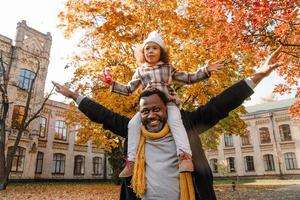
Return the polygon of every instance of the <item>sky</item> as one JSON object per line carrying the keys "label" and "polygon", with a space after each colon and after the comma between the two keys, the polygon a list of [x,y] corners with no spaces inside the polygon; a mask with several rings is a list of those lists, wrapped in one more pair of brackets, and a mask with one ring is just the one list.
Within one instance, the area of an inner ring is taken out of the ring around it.
{"label": "sky", "polygon": [[[52,44],[50,58],[50,63],[48,67],[48,73],[46,81],[46,92],[50,92],[52,87],[51,80],[61,83],[65,83],[71,79],[73,70],[71,69],[64,69],[70,60],[70,58],[75,52],[80,50],[76,46],[78,38],[65,39],[61,30],[56,27],[59,24],[58,13],[64,9],[64,4],[65,0],[1,0],[0,13],[0,34],[10,38],[14,40],[15,38],[17,23],[26,19],[27,25],[43,33],[51,32],[52,38]],[[264,79],[255,89],[250,101],[246,101],[244,105],[249,106],[262,102],[262,100],[271,97],[274,86],[283,81],[274,71],[270,76]],[[66,101],[60,94],[51,96],[51,99],[58,101]],[[276,95],[275,98],[280,99],[292,98],[294,95],[286,95],[284,96]]]}

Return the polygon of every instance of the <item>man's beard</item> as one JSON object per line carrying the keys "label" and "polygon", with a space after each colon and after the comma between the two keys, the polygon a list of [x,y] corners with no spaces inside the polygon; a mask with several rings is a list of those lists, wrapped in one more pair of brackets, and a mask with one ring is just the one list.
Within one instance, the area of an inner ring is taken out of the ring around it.
{"label": "man's beard", "polygon": [[154,127],[151,126],[151,121],[153,121],[153,119],[151,120],[152,119],[144,120],[142,118],[142,123],[145,127],[147,131],[152,132],[158,132],[162,130],[167,121],[167,117],[163,118],[159,116],[156,117],[158,118],[154,119],[159,121],[159,125]]}

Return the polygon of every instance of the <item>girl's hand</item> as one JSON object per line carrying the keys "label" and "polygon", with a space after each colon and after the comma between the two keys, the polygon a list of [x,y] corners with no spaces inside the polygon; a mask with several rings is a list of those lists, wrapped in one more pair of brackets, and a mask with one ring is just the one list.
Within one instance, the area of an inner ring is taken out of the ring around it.
{"label": "girl's hand", "polygon": [[112,78],[111,69],[107,68],[105,68],[103,74],[98,75],[98,77],[101,81],[106,83],[110,85],[112,84]]}

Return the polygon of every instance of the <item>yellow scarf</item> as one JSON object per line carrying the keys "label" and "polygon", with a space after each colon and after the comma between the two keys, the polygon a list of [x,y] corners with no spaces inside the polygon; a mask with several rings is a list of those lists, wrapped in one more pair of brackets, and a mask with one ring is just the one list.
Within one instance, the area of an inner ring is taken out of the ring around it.
{"label": "yellow scarf", "polygon": [[[166,124],[162,130],[160,132],[156,133],[152,133],[147,131],[144,126],[142,126],[140,139],[135,162],[132,180],[132,187],[137,196],[141,198],[142,196],[146,191],[146,186],[145,165],[145,139],[150,139],[152,140],[161,138],[167,135],[170,131],[168,125]],[[192,176],[190,172],[183,172],[185,173],[180,173],[179,177],[180,187],[180,200],[195,200],[195,195],[194,188],[192,180]]]}

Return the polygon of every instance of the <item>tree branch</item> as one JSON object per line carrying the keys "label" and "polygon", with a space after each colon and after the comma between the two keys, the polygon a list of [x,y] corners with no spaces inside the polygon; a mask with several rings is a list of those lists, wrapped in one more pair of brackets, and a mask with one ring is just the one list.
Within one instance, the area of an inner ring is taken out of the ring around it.
{"label": "tree branch", "polygon": [[280,40],[278,42],[283,46],[297,47],[300,47],[300,44],[291,44],[285,43]]}
{"label": "tree branch", "polygon": [[282,53],[284,53],[288,55],[292,56],[296,58],[300,58],[300,56],[298,56],[289,52],[285,51],[282,51]]}
{"label": "tree branch", "polygon": [[42,105],[40,107],[30,119],[26,122],[24,126],[25,128],[26,129],[33,120],[39,117],[40,112],[42,111],[46,103],[49,98],[53,93],[53,91],[55,88],[55,86],[53,86],[50,92],[47,96],[43,101]]}

